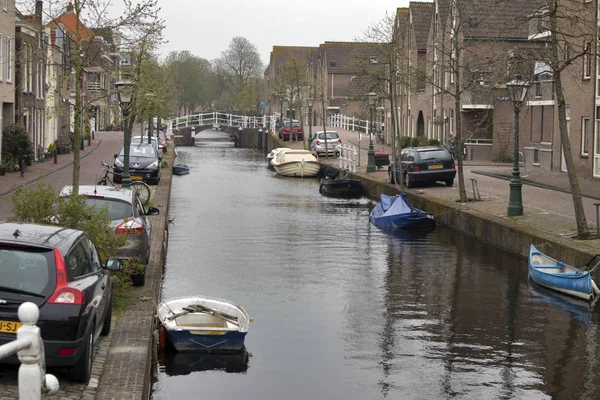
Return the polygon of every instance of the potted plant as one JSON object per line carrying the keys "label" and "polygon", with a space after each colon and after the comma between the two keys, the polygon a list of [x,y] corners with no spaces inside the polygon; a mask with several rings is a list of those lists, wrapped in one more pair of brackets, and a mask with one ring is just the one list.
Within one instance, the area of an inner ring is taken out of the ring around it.
{"label": "potted plant", "polygon": [[84,136],[84,145],[90,145],[91,141],[91,125],[89,121],[87,121],[85,125]]}
{"label": "potted plant", "polygon": [[54,164],[57,164],[57,147],[55,142],[52,142],[48,147],[48,153],[52,156],[54,160]]}

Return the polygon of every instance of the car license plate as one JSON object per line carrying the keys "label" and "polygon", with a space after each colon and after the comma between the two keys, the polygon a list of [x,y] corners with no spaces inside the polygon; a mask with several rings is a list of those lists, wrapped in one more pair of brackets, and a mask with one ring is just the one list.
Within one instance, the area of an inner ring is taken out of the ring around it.
{"label": "car license plate", "polygon": [[439,169],[443,168],[443,165],[439,164],[433,164],[428,166],[429,169]]}
{"label": "car license plate", "polygon": [[0,332],[11,333],[16,333],[19,328],[22,324],[21,322],[11,321],[6,321],[0,320]]}
{"label": "car license plate", "polygon": [[142,179],[142,177],[141,176],[137,176],[133,175],[129,178],[131,178],[131,180],[137,181],[141,181]]}

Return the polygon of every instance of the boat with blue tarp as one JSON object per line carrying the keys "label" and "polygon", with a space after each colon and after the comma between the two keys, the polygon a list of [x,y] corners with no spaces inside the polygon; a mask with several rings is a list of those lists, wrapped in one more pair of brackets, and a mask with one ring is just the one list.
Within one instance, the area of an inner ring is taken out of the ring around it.
{"label": "boat with blue tarp", "polygon": [[372,223],[381,228],[401,228],[405,229],[418,228],[423,228],[435,225],[435,220],[432,214],[414,207],[408,200],[404,192],[394,196],[390,196],[385,194],[381,194],[381,200],[371,212],[369,218]]}

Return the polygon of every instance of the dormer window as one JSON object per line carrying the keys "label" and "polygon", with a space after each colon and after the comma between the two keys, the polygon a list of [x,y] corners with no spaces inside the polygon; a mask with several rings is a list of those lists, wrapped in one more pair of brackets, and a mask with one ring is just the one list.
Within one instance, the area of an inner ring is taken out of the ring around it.
{"label": "dormer window", "polygon": [[370,63],[373,64],[378,64],[378,56],[370,56]]}

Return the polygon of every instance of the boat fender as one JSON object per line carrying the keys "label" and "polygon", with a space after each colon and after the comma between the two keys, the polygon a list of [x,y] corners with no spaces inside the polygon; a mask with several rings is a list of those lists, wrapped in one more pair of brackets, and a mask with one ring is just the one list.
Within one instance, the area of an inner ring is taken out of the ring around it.
{"label": "boat fender", "polygon": [[161,326],[159,329],[159,347],[160,349],[164,349],[166,346],[166,334],[164,326]]}
{"label": "boat fender", "polygon": [[591,280],[594,292],[596,295],[600,295],[600,290],[593,279]]}

